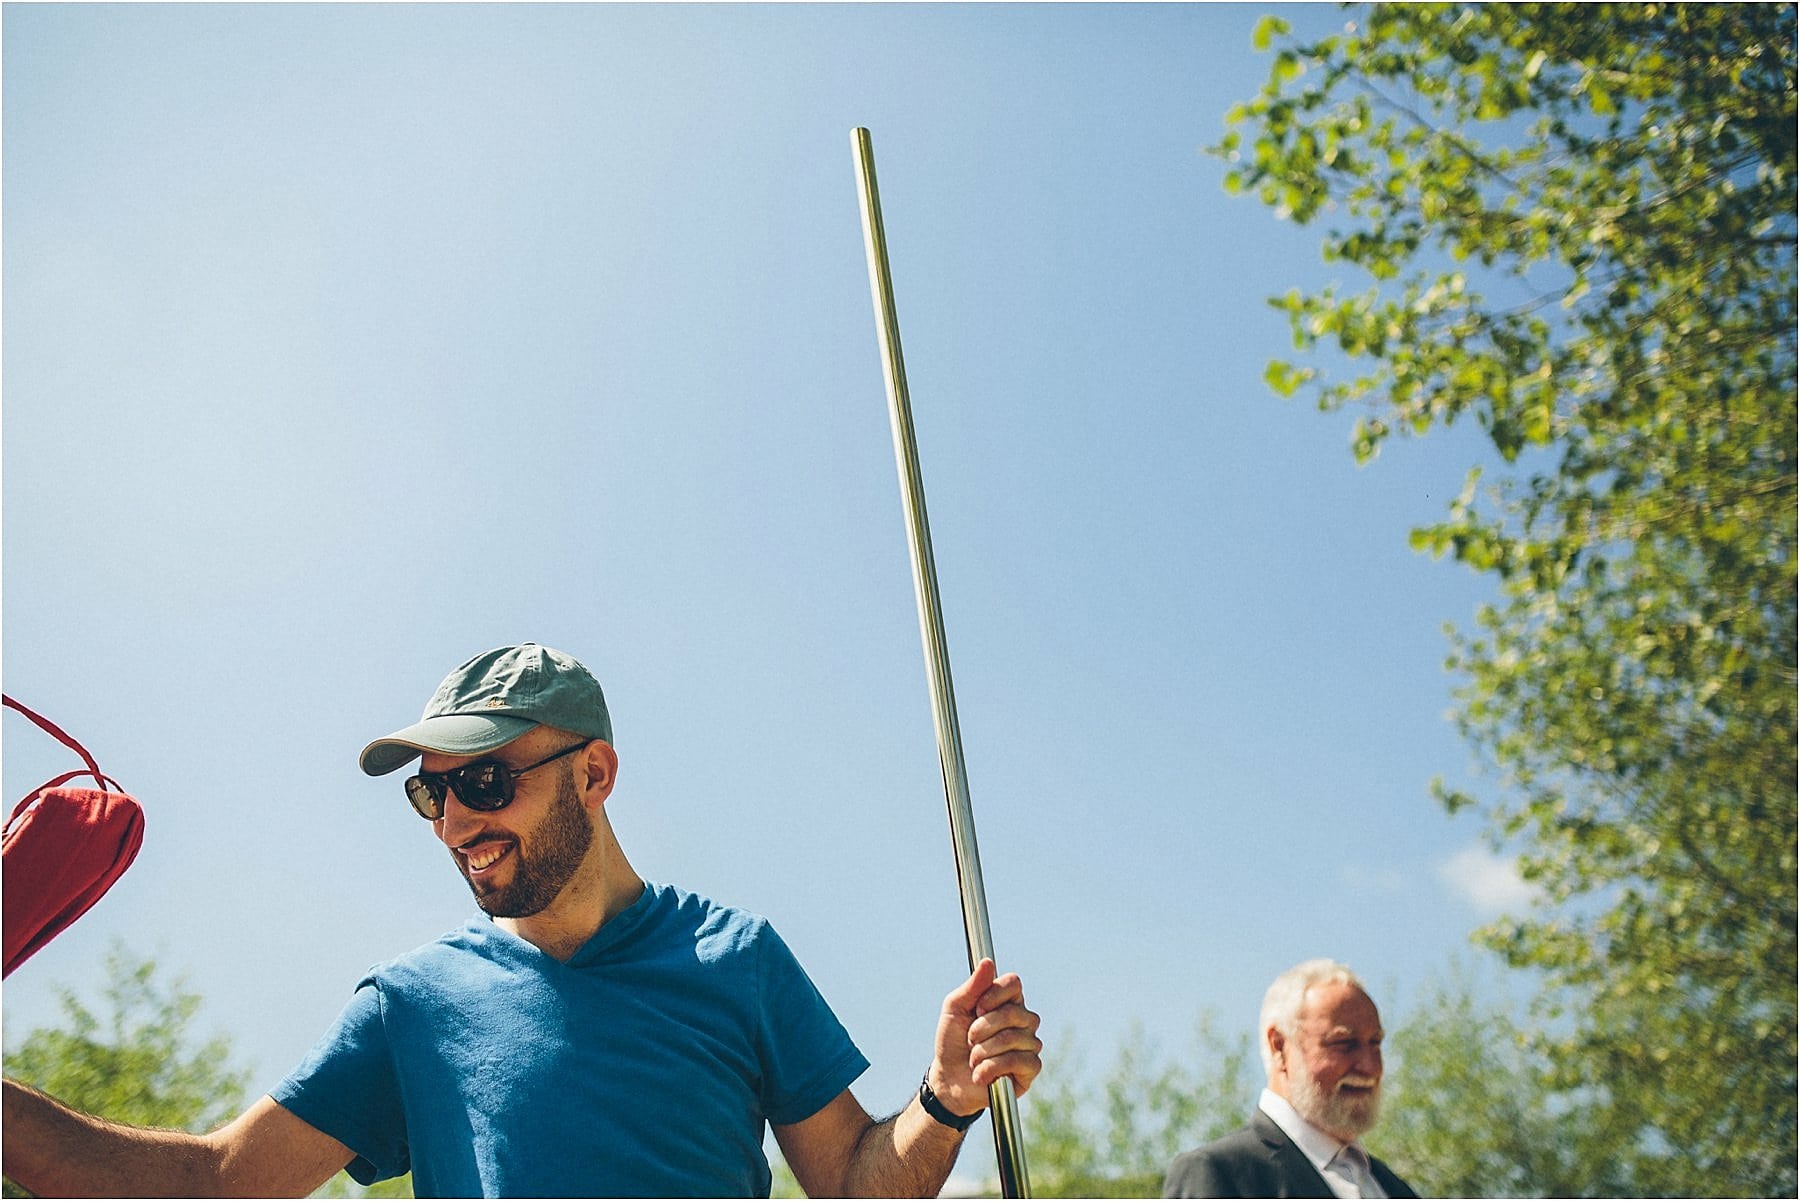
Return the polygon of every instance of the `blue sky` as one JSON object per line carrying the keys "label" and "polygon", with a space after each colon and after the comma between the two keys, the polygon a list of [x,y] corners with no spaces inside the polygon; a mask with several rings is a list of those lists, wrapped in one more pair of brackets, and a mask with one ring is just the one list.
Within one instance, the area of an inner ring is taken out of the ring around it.
{"label": "blue sky", "polygon": [[[1309,231],[1226,194],[1208,146],[1266,75],[1251,5],[10,6],[4,10],[4,688],[77,733],[148,809],[143,855],[104,902],[5,983],[7,1040],[53,1017],[56,985],[92,993],[114,938],[184,974],[264,1090],[301,1058],[366,968],[459,924],[473,902],[395,781],[361,776],[357,750],[414,717],[447,670],[485,648],[537,640],[582,657],[609,690],[622,766],[611,817],[638,871],[769,915],[874,1063],[856,1091],[873,1110],[898,1106],[926,1061],[936,1007],[966,966],[858,217],[849,130],[871,128],[996,950],[1059,1039],[1101,1052],[1133,1025],[1176,1049],[1205,1008],[1248,1028],[1270,977],[1315,954],[1346,959],[1376,987],[1391,1024],[1518,889],[1469,818],[1446,818],[1427,794],[1434,775],[1466,783],[1471,759],[1448,721],[1445,622],[1468,623],[1487,584],[1407,549],[1408,528],[1440,518],[1481,451],[1465,430],[1393,446],[1360,470],[1347,448],[1353,417],[1270,396],[1261,374],[1291,343],[1267,296],[1336,280]],[[14,799],[66,765],[62,751],[10,713],[4,723],[4,790]],[[1303,30],[1338,24],[1335,8],[1285,7]]]}

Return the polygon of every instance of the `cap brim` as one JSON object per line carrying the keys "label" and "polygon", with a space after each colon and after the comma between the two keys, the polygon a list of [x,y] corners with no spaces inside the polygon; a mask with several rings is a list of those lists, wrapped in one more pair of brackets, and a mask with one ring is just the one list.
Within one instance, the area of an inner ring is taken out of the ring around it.
{"label": "cap brim", "polygon": [[505,745],[536,727],[538,723],[528,719],[507,715],[454,714],[428,718],[368,745],[360,754],[359,763],[364,773],[374,776],[387,774],[405,765],[425,751],[456,756],[478,755]]}

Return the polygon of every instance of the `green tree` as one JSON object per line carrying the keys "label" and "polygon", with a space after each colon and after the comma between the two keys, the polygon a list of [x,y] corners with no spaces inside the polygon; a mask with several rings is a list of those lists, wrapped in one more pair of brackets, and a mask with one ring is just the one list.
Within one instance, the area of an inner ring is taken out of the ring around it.
{"label": "green tree", "polygon": [[1605,1124],[1605,1109],[1557,1089],[1548,1060],[1527,1025],[1496,986],[1478,984],[1461,965],[1453,965],[1447,979],[1426,987],[1410,1016],[1387,1038],[1383,1117],[1372,1139],[1384,1159],[1425,1196],[1559,1197],[1593,1193],[1623,1195],[1625,1182],[1614,1169],[1621,1134]]}
{"label": "green tree", "polygon": [[[202,1132],[216,1127],[243,1110],[249,1073],[232,1065],[229,1039],[221,1035],[193,1045],[191,1027],[202,1002],[177,979],[166,983],[157,977],[154,960],[132,956],[121,944],[115,944],[106,956],[107,980],[98,1014],[65,988],[58,995],[65,1026],[32,1030],[18,1048],[5,1054],[6,1073],[85,1112],[128,1124]],[[8,1180],[6,1195],[23,1195]]]}
{"label": "green tree", "polygon": [[1324,256],[1367,283],[1277,298],[1309,363],[1272,363],[1267,377],[1279,393],[1313,390],[1322,409],[1359,408],[1353,451],[1366,462],[1386,440],[1474,419],[1505,466],[1497,486],[1475,473],[1443,523],[1413,532],[1414,545],[1495,577],[1499,598],[1452,640],[1460,726],[1495,775],[1491,797],[1436,789],[1448,809],[1485,805],[1493,845],[1515,852],[1543,898],[1525,917],[1488,926],[1479,940],[1545,981],[1539,1039],[1557,1090],[1604,1111],[1619,1147],[1610,1178],[1581,1182],[1583,1191],[1703,1195],[1796,1192],[1796,594],[1795,11],[1792,5],[1635,3],[1614,5],[1359,5],[1341,33],[1301,45],[1272,17],[1257,32],[1275,56],[1266,88],[1228,115],[1226,183],[1302,224],[1330,216]]}
{"label": "green tree", "polygon": [[[219,1034],[195,1044],[192,1027],[203,1002],[180,978],[159,978],[153,958],[136,956],[116,942],[106,956],[106,981],[97,1013],[66,987],[57,991],[64,1026],[31,1030],[17,1049],[5,1052],[5,1073],[83,1112],[134,1126],[207,1132],[234,1118],[246,1107],[249,1070],[233,1066],[230,1038]],[[321,1191],[320,1196],[410,1197],[410,1175],[363,1189],[341,1172]],[[27,1196],[9,1180],[5,1182],[5,1196]]]}
{"label": "green tree", "polygon": [[1050,1064],[1021,1104],[1028,1166],[1034,1194],[1047,1197],[1157,1197],[1169,1162],[1177,1155],[1242,1125],[1255,1101],[1260,1079],[1251,1069],[1255,1056],[1249,1034],[1233,1039],[1219,1034],[1216,1016],[1204,1012],[1197,1021],[1192,1048],[1185,1054],[1169,1057],[1134,1024],[1115,1049],[1113,1061],[1098,1081],[1089,1079],[1083,1050],[1072,1037],[1045,1060]]}
{"label": "green tree", "polygon": [[66,988],[57,991],[65,1027],[32,1030],[19,1048],[6,1054],[6,1074],[54,1096],[78,1110],[132,1125],[205,1132],[236,1116],[245,1105],[249,1073],[232,1065],[230,1039],[220,1034],[194,1046],[191,1028],[202,1001],[179,980],[159,980],[153,959],[135,957],[121,944],[114,944],[107,956],[101,1011],[97,1014]]}

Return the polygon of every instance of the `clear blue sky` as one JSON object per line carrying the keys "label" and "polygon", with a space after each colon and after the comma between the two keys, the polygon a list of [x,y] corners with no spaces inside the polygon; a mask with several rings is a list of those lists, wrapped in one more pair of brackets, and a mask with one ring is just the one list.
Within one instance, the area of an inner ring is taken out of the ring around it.
{"label": "clear blue sky", "polygon": [[[1205,1008],[1246,1029],[1273,974],[1315,954],[1344,958],[1375,985],[1392,1024],[1515,889],[1480,844],[1477,819],[1444,817],[1427,793],[1433,775],[1465,780],[1471,761],[1450,724],[1444,623],[1469,620],[1487,585],[1408,551],[1408,528],[1441,517],[1478,450],[1463,434],[1389,447],[1369,469],[1352,464],[1348,416],[1272,398],[1260,376],[1290,340],[1266,296],[1334,279],[1309,231],[1221,190],[1222,164],[1200,152],[1268,69],[1249,39],[1259,5],[9,6],[4,11],[4,688],[75,731],[149,810],[143,855],[101,905],[5,983],[6,1038],[53,1018],[55,985],[91,994],[115,937],[184,975],[266,1089],[304,1055],[366,968],[457,925],[473,908],[465,886],[393,780],[360,775],[358,749],[415,717],[443,673],[479,650],[534,639],[582,657],[609,690],[622,765],[611,817],[639,871],[769,915],[874,1063],[856,1091],[873,1110],[897,1107],[925,1064],[938,1001],[965,973],[964,948],[857,212],[849,130],[872,129],[992,923],[1002,968],[1020,970],[1052,1050],[1073,1034],[1097,1058],[1134,1023],[1174,1050]],[[3,727],[8,801],[67,764],[62,751],[10,713]],[[1314,30],[1343,20],[1323,6],[1283,11]]]}

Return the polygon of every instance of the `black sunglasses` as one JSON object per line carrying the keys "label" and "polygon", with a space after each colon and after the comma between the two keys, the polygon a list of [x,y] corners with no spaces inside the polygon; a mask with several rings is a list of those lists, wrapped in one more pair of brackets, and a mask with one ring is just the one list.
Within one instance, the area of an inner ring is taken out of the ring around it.
{"label": "black sunglasses", "polygon": [[514,780],[528,772],[582,749],[590,744],[591,740],[572,745],[525,767],[514,769],[496,760],[483,760],[441,773],[421,772],[405,780],[405,790],[412,807],[425,819],[435,821],[443,817],[446,791],[453,788],[461,805],[476,812],[493,812],[503,809],[514,800]]}

